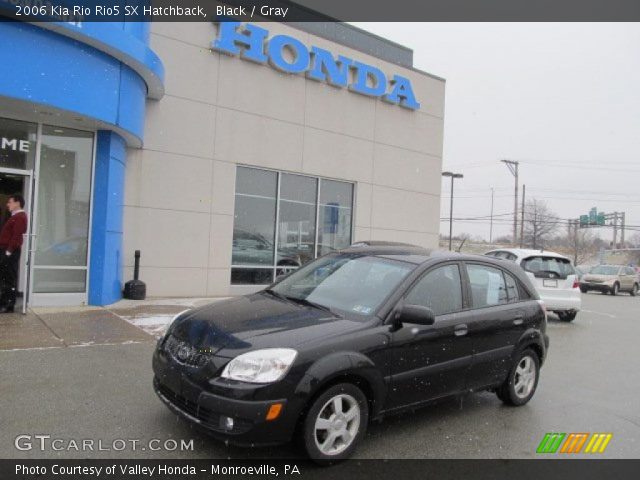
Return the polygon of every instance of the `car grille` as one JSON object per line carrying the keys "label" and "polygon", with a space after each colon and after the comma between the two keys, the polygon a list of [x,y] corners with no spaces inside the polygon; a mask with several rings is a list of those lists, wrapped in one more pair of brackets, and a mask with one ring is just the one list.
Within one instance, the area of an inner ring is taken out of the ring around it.
{"label": "car grille", "polygon": [[199,420],[205,426],[214,430],[221,431],[226,431],[230,433],[243,433],[249,430],[253,426],[249,420],[234,418],[234,427],[232,431],[224,430],[220,424],[220,414],[214,412],[207,408],[198,405],[198,403],[187,399],[183,396],[178,394],[155,379],[156,387],[159,393],[163,396],[173,405],[182,411]]}
{"label": "car grille", "polygon": [[180,340],[171,334],[165,342],[163,346],[164,351],[168,353],[179,363],[187,366],[196,367],[201,367],[207,364],[210,359],[211,354],[202,352],[188,343]]}

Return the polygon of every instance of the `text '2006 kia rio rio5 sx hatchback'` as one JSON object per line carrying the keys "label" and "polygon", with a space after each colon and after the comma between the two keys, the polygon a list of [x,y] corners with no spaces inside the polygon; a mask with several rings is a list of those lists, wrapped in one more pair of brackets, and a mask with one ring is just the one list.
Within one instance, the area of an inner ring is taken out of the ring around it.
{"label": "text '2006 kia rio rio5 sx hatchback'", "polygon": [[548,346],[546,311],[529,279],[517,265],[487,257],[428,251],[417,247],[393,245],[363,245],[322,256],[260,292],[207,305],[179,314],[159,342],[153,357],[154,387],[159,397],[173,412],[202,427],[215,437],[240,445],[282,444],[296,437],[311,458],[324,464],[349,457],[364,434],[369,421],[442,397],[469,391],[491,389],[508,405],[524,405],[535,392]]}

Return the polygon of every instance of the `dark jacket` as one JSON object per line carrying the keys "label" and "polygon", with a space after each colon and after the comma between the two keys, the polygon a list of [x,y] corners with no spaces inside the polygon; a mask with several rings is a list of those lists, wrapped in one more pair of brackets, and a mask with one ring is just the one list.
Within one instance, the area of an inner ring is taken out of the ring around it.
{"label": "dark jacket", "polygon": [[6,222],[0,232],[0,248],[12,253],[21,247],[23,242],[23,234],[25,234],[27,230],[27,216],[25,212],[18,212],[10,217]]}

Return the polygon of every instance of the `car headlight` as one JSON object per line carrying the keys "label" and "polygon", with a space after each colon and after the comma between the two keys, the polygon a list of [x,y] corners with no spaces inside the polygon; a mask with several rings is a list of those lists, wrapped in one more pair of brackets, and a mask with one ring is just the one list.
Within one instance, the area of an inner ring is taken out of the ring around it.
{"label": "car headlight", "polygon": [[253,351],[240,355],[229,362],[223,370],[221,377],[236,380],[253,383],[270,383],[278,381],[285,376],[293,363],[297,355],[297,351],[292,349],[282,348],[272,348]]}

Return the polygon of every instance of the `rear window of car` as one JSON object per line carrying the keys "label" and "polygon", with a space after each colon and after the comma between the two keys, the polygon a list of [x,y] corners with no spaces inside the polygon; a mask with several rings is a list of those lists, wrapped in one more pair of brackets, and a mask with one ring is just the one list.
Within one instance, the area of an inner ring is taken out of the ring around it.
{"label": "rear window of car", "polygon": [[544,256],[533,256],[525,259],[521,262],[521,266],[525,271],[533,273],[537,277],[543,277],[547,274],[552,273],[563,279],[570,275],[575,274],[575,270],[568,259]]}

